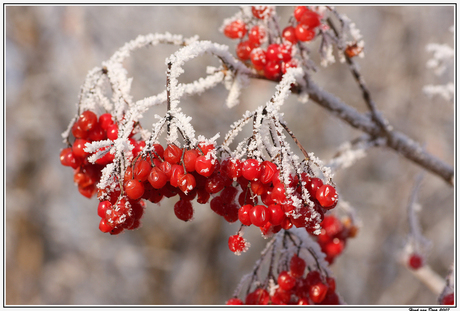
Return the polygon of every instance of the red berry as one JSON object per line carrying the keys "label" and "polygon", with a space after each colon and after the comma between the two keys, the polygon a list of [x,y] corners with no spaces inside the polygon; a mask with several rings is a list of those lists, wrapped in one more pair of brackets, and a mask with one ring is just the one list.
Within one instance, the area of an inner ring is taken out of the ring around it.
{"label": "red berry", "polygon": [[84,158],[88,155],[88,153],[84,151],[84,150],[86,143],[89,143],[89,141],[84,139],[76,139],[72,147],[72,151],[75,157]]}
{"label": "red berry", "polygon": [[267,6],[252,6],[252,13],[255,18],[260,19],[264,19],[266,15],[268,17],[270,12]]}
{"label": "red berry", "polygon": [[256,70],[263,70],[267,62],[266,53],[262,48],[256,48],[252,50],[250,57],[251,61],[253,65]]}
{"label": "red berry", "polygon": [[264,192],[265,194],[266,188],[269,186],[264,185],[260,180],[256,180],[251,182],[251,188],[253,195],[262,195]]}
{"label": "red berry", "polygon": [[115,122],[114,124],[108,126],[107,133],[107,138],[113,141],[117,139],[118,137],[118,126]]}
{"label": "red berry", "polygon": [[286,62],[281,62],[281,70],[283,74],[285,74],[288,68],[297,68],[299,64],[298,60],[294,58],[293,58]]}
{"label": "red berry", "polygon": [[80,128],[84,131],[88,131],[90,130],[97,124],[98,120],[97,116],[94,112],[90,111],[84,111],[80,116],[78,121]]}
{"label": "red berry", "polygon": [[290,292],[284,291],[283,289],[279,288],[277,288],[274,293],[272,297],[271,295],[271,300],[272,304],[277,305],[285,305],[289,303],[291,298],[291,296]]}
{"label": "red berry", "polygon": [[325,230],[325,232],[329,237],[333,238],[335,237],[342,232],[344,228],[341,221],[334,216],[333,215],[329,215],[324,217],[324,219],[321,223],[321,227]]}
{"label": "red berry", "polygon": [[300,21],[301,18],[305,12],[309,11],[307,7],[305,6],[297,6],[294,11],[294,16],[297,21]]}
{"label": "red berry", "polygon": [[327,209],[331,209],[336,206],[336,205],[338,198],[337,193],[334,187],[326,184],[322,186],[317,190],[316,194],[316,198],[321,205],[323,207]]}
{"label": "red berry", "polygon": [[243,38],[247,32],[245,23],[240,20],[235,20],[225,26],[224,31],[224,35],[232,39]]}
{"label": "red berry", "polygon": [[454,293],[449,293],[451,294],[448,294],[442,298],[442,300],[441,304],[444,305],[454,305],[455,301]]}
{"label": "red berry", "polygon": [[268,62],[273,61],[277,62],[278,61],[282,60],[283,57],[282,56],[279,44],[270,44],[267,48],[266,56]]}
{"label": "red berry", "polygon": [[181,160],[182,154],[182,149],[173,144],[169,144],[165,150],[164,149],[164,154],[163,156],[165,161],[167,161],[172,164],[176,164],[177,163]]}
{"label": "red berry", "polygon": [[167,181],[169,180],[167,176],[161,169],[157,167],[153,167],[150,171],[148,178],[148,180],[152,187],[156,189],[160,189],[164,187]]}
{"label": "red berry", "polygon": [[205,177],[207,177],[211,176],[214,171],[215,168],[213,164],[211,159],[207,159],[206,156],[202,155],[204,156],[199,156],[196,160],[195,165],[195,169],[197,173]]}
{"label": "red berry", "polygon": [[302,299],[301,297],[297,303],[299,305],[310,305],[308,298],[302,297]]}
{"label": "red berry", "polygon": [[105,219],[107,210],[112,208],[112,204],[108,201],[103,201],[99,203],[97,211],[98,216],[104,219]]}
{"label": "red berry", "polygon": [[216,213],[221,216],[224,216],[224,206],[225,204],[220,196],[216,196],[211,200],[210,205],[211,210],[212,210]]}
{"label": "red berry", "polygon": [[260,178],[261,168],[259,161],[255,159],[247,159],[247,160],[243,162],[242,172],[242,176],[248,180],[250,181],[259,179]]}
{"label": "red berry", "polygon": [[205,184],[205,190],[211,194],[217,193],[221,191],[225,186],[225,179],[222,175],[218,174],[214,174],[210,177],[209,177]]}
{"label": "red berry", "polygon": [[286,271],[282,271],[279,275],[277,281],[278,279],[278,284],[280,288],[286,291],[288,291],[292,289],[295,286],[296,282],[295,278]]}
{"label": "red berry", "polygon": [[256,25],[252,27],[248,34],[248,38],[252,45],[252,46],[256,47],[260,46],[264,39],[266,35],[266,31],[264,27],[262,26]]}
{"label": "red berry", "polygon": [[96,124],[88,133],[88,139],[91,141],[96,141],[105,140],[106,138],[106,131],[102,129],[100,125],[98,124]]}
{"label": "red berry", "polygon": [[283,39],[293,44],[296,44],[298,40],[295,34],[295,29],[293,26],[289,26],[283,29],[282,35]]}
{"label": "red berry", "polygon": [[315,177],[310,179],[310,182],[307,183],[306,187],[310,194],[311,198],[316,198],[316,196],[317,190],[323,186],[323,183],[321,179]]}
{"label": "red berry", "polygon": [[324,299],[326,295],[328,289],[327,285],[324,284],[320,282],[316,284],[315,284],[310,287],[309,294],[311,300],[315,303],[321,303]]}
{"label": "red berry", "polygon": [[304,25],[308,27],[309,29],[313,29],[319,26],[321,23],[319,15],[317,13],[310,10],[306,10],[302,15],[299,21],[299,23]]}
{"label": "red berry", "polygon": [[265,206],[261,205],[255,205],[251,210],[249,214],[252,225],[253,224],[258,227],[262,227],[269,221],[268,216],[268,210]]}
{"label": "red berry", "polygon": [[132,209],[132,217],[136,220],[141,219],[144,213],[145,206],[145,202],[142,200],[138,201],[140,202],[133,203],[131,207]]}
{"label": "red berry", "polygon": [[282,229],[287,230],[289,230],[293,225],[290,219],[291,218],[286,217],[283,221],[281,225]]}
{"label": "red berry", "polygon": [[191,172],[195,171],[195,167],[196,159],[198,158],[199,154],[197,150],[193,149],[185,151],[184,156],[184,164],[187,172]]}
{"label": "red berry", "polygon": [[285,213],[281,207],[281,206],[276,204],[272,204],[268,206],[269,218],[270,223],[274,226],[279,225],[281,225],[285,217]]}
{"label": "red berry", "polygon": [[72,153],[72,148],[70,147],[68,148],[64,148],[60,153],[60,161],[63,166],[71,166],[72,163],[69,163],[68,160],[73,158],[75,160],[74,156],[72,155],[69,159],[67,155],[70,153]]}
{"label": "red berry", "polygon": [[295,29],[295,33],[296,37],[299,41],[311,41],[315,36],[315,31],[307,26],[303,24],[298,24]]}
{"label": "red berry", "polygon": [[195,188],[196,184],[196,182],[194,176],[191,174],[185,174],[180,177],[179,176],[179,181],[178,185],[180,190],[186,194],[190,192]]}
{"label": "red berry", "polygon": [[252,205],[248,204],[247,205],[243,205],[238,211],[238,218],[243,225],[250,226],[252,223],[250,217],[250,213],[253,207]]}
{"label": "red berry", "polygon": [[130,199],[135,200],[140,199],[144,193],[145,188],[144,187],[143,183],[135,179],[132,179],[127,182],[124,186],[126,193],[126,194]]}
{"label": "red berry", "polygon": [[187,200],[179,200],[174,206],[174,212],[177,218],[186,222],[187,221],[191,220],[193,216],[193,208],[191,202]]}
{"label": "red berry", "polygon": [[254,47],[250,41],[243,41],[239,43],[236,48],[236,53],[238,57],[239,58],[244,61],[250,59],[250,55],[252,50]]}
{"label": "red berry", "polygon": [[109,126],[113,124],[114,122],[112,119],[112,115],[108,113],[105,113],[99,116],[99,123],[101,128],[106,131],[108,130]]}
{"label": "red berry", "polygon": [[409,265],[412,269],[416,270],[423,266],[423,257],[416,253],[414,253],[410,255],[409,260]]}
{"label": "red berry", "polygon": [[292,56],[292,45],[290,44],[281,44],[279,47],[279,49],[281,57],[281,61],[284,62],[291,60]]}
{"label": "red berry", "polygon": [[113,231],[110,231],[110,234],[113,235],[117,235],[123,232],[124,230],[123,226],[118,226],[120,227],[116,227],[111,230]]}
{"label": "red berry", "polygon": [[304,273],[306,266],[306,262],[296,254],[294,254],[290,261],[290,272],[293,277],[302,277]]}
{"label": "red berry", "polygon": [[322,247],[323,252],[327,254],[326,255],[332,258],[332,259],[336,257],[341,254],[345,246],[345,245],[344,241],[337,238],[334,238],[333,240]]}
{"label": "red berry", "polygon": [[269,302],[270,297],[268,291],[264,289],[260,288],[257,288],[257,289],[247,295],[245,302],[246,305],[267,305]]}
{"label": "red berry", "polygon": [[99,222],[99,227],[100,231],[104,232],[105,233],[110,232],[113,228],[105,219],[101,219],[100,224]]}
{"label": "red berry", "polygon": [[305,279],[305,285],[309,287],[322,282],[321,278],[321,274],[317,270],[313,270],[309,272],[308,273]]}
{"label": "red berry", "polygon": [[179,179],[185,174],[183,166],[178,164],[174,164],[173,166],[172,164],[171,175],[170,182],[171,186],[176,187],[180,186],[179,185]]}
{"label": "red berry", "polygon": [[243,305],[243,302],[239,299],[235,297],[230,299],[226,302],[226,305]]}
{"label": "red berry", "polygon": [[229,249],[233,252],[237,254],[239,254],[244,251],[247,247],[247,243],[246,242],[242,236],[238,234],[236,234],[229,237],[228,242]]}
{"label": "red berry", "polygon": [[80,126],[79,122],[76,122],[72,127],[72,135],[76,138],[80,138],[85,139],[88,137],[89,133],[88,131],[84,131]]}
{"label": "red berry", "polygon": [[261,165],[261,172],[260,181],[264,184],[268,184],[272,182],[273,178],[273,177],[277,171],[277,166],[273,163],[269,161],[263,161]]}
{"label": "red berry", "polygon": [[134,167],[133,174],[134,178],[141,182],[143,182],[147,180],[151,170],[151,166],[149,162],[146,160],[142,159],[138,159],[135,164]]}
{"label": "red berry", "polygon": [[285,189],[285,187],[283,183],[279,182],[280,183],[275,184],[272,191],[271,196],[272,200],[277,203],[280,204],[284,204],[286,200]]}
{"label": "red berry", "polygon": [[223,210],[223,216],[227,222],[232,223],[236,222],[238,219],[238,205],[234,203],[229,203],[231,204],[225,204]]}
{"label": "red berry", "polygon": [[326,277],[326,281],[329,289],[330,291],[334,292],[336,288],[336,282],[334,278],[330,277]]}
{"label": "red berry", "polygon": [[274,80],[279,80],[281,77],[281,69],[279,61],[268,61],[264,68],[264,74],[267,79]]}

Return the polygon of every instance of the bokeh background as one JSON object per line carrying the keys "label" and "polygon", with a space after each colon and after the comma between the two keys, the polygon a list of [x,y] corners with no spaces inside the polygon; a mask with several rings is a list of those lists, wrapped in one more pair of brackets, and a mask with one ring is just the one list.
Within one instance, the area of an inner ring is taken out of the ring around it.
{"label": "bokeh background", "polygon": [[[205,206],[196,206],[195,220],[186,224],[178,220],[172,212],[173,201],[162,201],[160,205],[148,204],[141,229],[116,236],[104,235],[98,230],[97,199],[88,200],[78,193],[71,169],[61,166],[58,153],[65,146],[60,135],[75,114],[80,86],[89,70],[105,61],[123,44],[141,34],[170,32],[190,36],[197,34],[202,38],[229,45],[232,52],[236,44],[218,32],[224,18],[237,13],[238,7],[225,6],[5,6],[6,44],[6,206],[5,231],[6,305],[145,305],[222,304],[231,296],[242,275],[248,273],[266,242],[255,227],[245,233],[252,245],[247,253],[237,257],[227,249],[227,237],[236,232],[238,225],[227,223]],[[353,6],[337,8],[354,20],[364,37],[366,57],[357,61],[378,107],[397,129],[425,145],[427,150],[449,164],[454,165],[454,104],[439,97],[429,98],[421,91],[425,84],[444,84],[453,80],[453,68],[438,77],[425,66],[431,55],[424,49],[428,43],[446,43],[453,46],[453,33],[448,30],[454,23],[454,6]],[[398,262],[398,255],[408,238],[407,205],[415,180],[422,169],[389,149],[370,149],[368,156],[351,167],[337,172],[335,180],[342,197],[355,207],[362,224],[358,237],[350,240],[343,254],[333,266],[338,290],[348,304],[388,305],[401,304],[435,304],[438,297]],[[454,260],[454,188],[428,172],[424,177],[419,195],[421,228],[423,233],[433,244],[427,262],[435,272],[444,278]],[[301,104],[293,96],[284,104],[285,120],[304,146],[325,161],[332,157],[341,143],[351,140],[361,134],[313,103]],[[241,104],[230,110],[224,105],[227,92],[222,86],[183,100],[183,110],[194,118],[192,122],[197,132],[209,137],[219,131],[224,136],[230,125],[245,112],[265,103],[274,93],[275,83],[255,81],[243,92]],[[135,52],[125,66],[133,77],[133,94],[136,100],[160,92],[165,86],[165,58],[175,51],[175,47],[161,46]],[[336,63],[312,75],[316,82],[362,112],[367,111],[358,88],[345,65]],[[204,75],[206,66],[218,64],[210,57],[200,57],[185,66],[184,82]],[[281,27],[285,26],[294,7],[278,7]],[[142,121],[147,127],[154,120],[147,114]],[[164,106],[151,113],[164,113]]]}

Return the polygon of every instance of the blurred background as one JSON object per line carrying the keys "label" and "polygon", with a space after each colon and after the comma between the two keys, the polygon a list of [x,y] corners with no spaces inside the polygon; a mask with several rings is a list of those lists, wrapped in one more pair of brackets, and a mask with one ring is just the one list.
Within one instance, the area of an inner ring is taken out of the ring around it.
{"label": "blurred background", "polygon": [[[97,198],[89,200],[80,195],[73,181],[72,171],[59,163],[59,152],[64,146],[61,135],[76,112],[79,91],[88,71],[106,60],[123,44],[141,34],[170,32],[188,37],[198,34],[200,38],[228,44],[233,52],[236,44],[219,32],[223,19],[237,13],[238,7],[228,6],[5,6],[6,44],[6,227],[4,241],[6,245],[6,305],[143,305],[222,304],[230,298],[241,277],[250,271],[267,241],[262,238],[257,228],[248,228],[245,236],[252,245],[248,252],[237,257],[227,249],[227,238],[238,230],[238,224],[229,224],[204,205],[195,205],[195,221],[184,223],[175,217],[172,209],[175,199],[162,201],[160,205],[149,203],[140,229],[113,237],[98,230]],[[453,67],[440,77],[425,67],[432,55],[425,50],[428,43],[446,43],[453,47],[453,33],[448,30],[454,23],[454,6],[353,6],[336,8],[355,22],[365,41],[365,58],[357,60],[373,97],[379,108],[396,129],[425,145],[427,150],[450,165],[454,165],[454,105],[439,97],[428,98],[421,90],[425,84],[444,84],[453,80]],[[416,176],[423,170],[391,150],[375,147],[363,160],[335,174],[335,181],[342,198],[354,206],[362,224],[358,236],[349,240],[345,251],[332,266],[337,282],[337,290],[349,305],[435,304],[437,297],[398,262],[398,255],[406,243],[408,231],[407,206]],[[427,262],[435,272],[444,278],[453,262],[455,247],[454,188],[428,172],[423,179],[418,200],[422,208],[419,214],[422,233],[433,243]],[[361,134],[311,101],[303,105],[292,96],[284,105],[285,119],[304,147],[326,162],[335,154],[339,145]],[[219,132],[224,136],[230,125],[246,111],[264,104],[274,94],[275,84],[265,81],[254,81],[243,93],[240,105],[230,110],[224,106],[227,91],[221,85],[201,95],[184,98],[182,108],[191,116],[197,133],[210,137]],[[165,84],[165,58],[177,49],[170,46],[159,46],[135,52],[125,65],[133,79],[133,99],[140,99],[163,91]],[[313,80],[363,113],[367,111],[358,88],[346,66],[337,62],[314,73]],[[183,82],[205,75],[205,66],[218,64],[212,57],[203,56],[186,64]],[[294,7],[277,7],[281,28],[286,25]],[[158,107],[140,121],[149,128],[153,113],[163,114],[165,107]]]}

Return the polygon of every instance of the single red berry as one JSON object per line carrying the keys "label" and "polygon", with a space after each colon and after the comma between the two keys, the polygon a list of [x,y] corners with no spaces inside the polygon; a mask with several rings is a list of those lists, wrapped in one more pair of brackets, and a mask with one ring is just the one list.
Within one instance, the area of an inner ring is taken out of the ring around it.
{"label": "single red berry", "polygon": [[248,180],[250,181],[259,179],[260,178],[261,168],[259,161],[255,159],[247,159],[247,160],[243,162],[242,171],[242,176]]}
{"label": "single red berry", "polygon": [[99,116],[99,123],[101,128],[106,131],[108,130],[109,126],[113,124],[114,122],[112,119],[112,115],[109,113],[105,113]]}
{"label": "single red berry", "polygon": [[282,229],[287,230],[291,229],[293,225],[289,217],[286,217],[283,221],[281,225]]}
{"label": "single red berry", "polygon": [[409,265],[412,269],[416,270],[423,266],[423,260],[422,256],[416,253],[414,253],[410,255],[409,260]]}
{"label": "single red berry", "polygon": [[253,65],[256,70],[263,70],[267,62],[266,53],[262,48],[254,48],[251,53],[250,58]]}
{"label": "single red berry", "polygon": [[321,223],[321,227],[325,230],[326,235],[330,237],[331,238],[333,238],[340,234],[344,229],[344,228],[341,221],[334,216],[332,215],[327,215]]}
{"label": "single red berry", "polygon": [[308,298],[304,297],[303,297],[299,299],[297,303],[297,305],[310,305]]}
{"label": "single red berry", "polygon": [[282,31],[282,35],[283,39],[291,43],[292,44],[296,44],[298,40],[295,34],[295,28],[292,26],[288,26]]}
{"label": "single red berry", "polygon": [[185,174],[180,177],[179,176],[179,181],[178,185],[180,190],[186,194],[190,192],[195,188],[196,184],[196,182],[194,176],[191,174]]}
{"label": "single red berry", "polygon": [[236,48],[236,53],[238,57],[239,58],[244,61],[250,59],[250,54],[254,47],[250,41],[243,41],[239,43]]}
{"label": "single red berry", "polygon": [[328,256],[332,258],[334,258],[341,254],[345,246],[345,242],[344,241],[337,238],[334,238],[333,240],[322,247],[322,251]]}
{"label": "single red berry", "polygon": [[309,287],[322,282],[321,278],[321,274],[317,270],[313,270],[309,272],[308,273],[305,279],[305,285]]}
{"label": "single red berry", "polygon": [[279,44],[273,43],[275,44],[270,44],[267,48],[266,56],[268,62],[273,61],[277,62],[281,60],[282,60],[282,56]]}
{"label": "single red berry", "polygon": [[199,154],[197,150],[196,149],[193,149],[185,151],[184,156],[184,164],[187,172],[191,172],[195,171],[195,167],[196,159],[198,158]]}
{"label": "single red berry", "polygon": [[271,195],[273,188],[274,187],[267,187],[266,190],[266,192],[261,195],[261,197],[262,203],[268,206],[275,203],[272,198]]}
{"label": "single red berry", "polygon": [[297,59],[293,58],[286,62],[281,62],[281,70],[284,75],[286,73],[288,68],[297,68],[299,65],[299,63]]}
{"label": "single red berry", "polygon": [[270,302],[270,297],[268,291],[262,288],[257,288],[257,289],[247,295],[245,302],[246,305],[266,305]]}
{"label": "single red berry", "polygon": [[320,304],[323,305],[339,305],[340,303],[338,295],[333,291],[332,291],[329,289],[326,294],[325,298],[323,300]]}
{"label": "single red berry", "polygon": [[80,126],[79,122],[77,121],[72,127],[72,135],[76,138],[80,138],[85,139],[88,137],[89,133],[88,131],[84,131]]}
{"label": "single red berry", "polygon": [[298,24],[295,29],[295,34],[297,39],[304,42],[313,40],[315,36],[315,31],[307,26],[303,24]]}
{"label": "single red berry", "polygon": [[311,198],[316,198],[316,196],[317,190],[323,186],[323,183],[321,179],[314,177],[315,178],[311,178],[309,183],[307,183],[306,187],[310,194]]}
{"label": "single red berry", "polygon": [[238,219],[238,205],[235,203],[230,203],[228,204],[224,204],[223,212],[223,216],[226,221],[230,223],[233,223],[237,221]]}
{"label": "single red berry", "polygon": [[271,297],[271,303],[275,305],[287,305],[290,301],[291,297],[291,293],[284,290],[280,288],[277,288],[274,293]]}
{"label": "single red berry", "polygon": [[284,290],[287,291],[291,290],[295,285],[296,283],[295,277],[294,277],[287,272],[288,271],[283,271],[278,275],[278,279],[277,279],[279,287]]}
{"label": "single red berry", "polygon": [[78,191],[84,196],[90,199],[95,193],[96,193],[97,189],[95,184],[90,184],[92,185],[84,186],[86,187],[78,186]]}
{"label": "single red berry", "polygon": [[281,44],[279,47],[280,54],[281,56],[281,61],[284,62],[288,62],[292,57],[292,45],[288,43],[289,44]]}
{"label": "single red berry", "polygon": [[243,305],[244,303],[239,299],[235,297],[234,297],[230,299],[226,302],[226,305]]}
{"label": "single red berry", "polygon": [[336,282],[334,278],[330,277],[326,277],[326,282],[330,291],[334,292],[336,288]]}
{"label": "single red berry", "polygon": [[281,67],[279,61],[268,61],[264,68],[264,74],[267,79],[278,81],[281,77]]}
{"label": "single red berry", "polygon": [[281,206],[276,204],[272,204],[268,206],[269,218],[270,223],[274,226],[281,225],[285,217],[285,213]]}
{"label": "single red berry", "polygon": [[148,180],[152,187],[156,189],[160,189],[164,187],[168,180],[169,180],[167,176],[161,169],[157,167],[153,167],[150,171],[148,178]]}
{"label": "single red berry", "polygon": [[124,186],[126,194],[130,199],[135,200],[140,199],[144,193],[145,188],[144,187],[143,183],[135,179],[132,179],[127,182],[126,182]]}
{"label": "single red berry", "polygon": [[213,164],[211,159],[207,159],[207,157],[203,155],[204,156],[199,156],[196,160],[195,165],[195,169],[197,173],[205,177],[207,177],[211,176],[214,171],[215,168]]}
{"label": "single red berry", "polygon": [[179,179],[185,174],[183,166],[178,164],[174,164],[173,166],[172,164],[171,175],[170,182],[171,186],[176,187],[180,186],[179,185]]}
{"label": "single red berry", "polygon": [[138,159],[135,164],[134,167],[133,174],[134,178],[141,182],[143,182],[147,180],[151,170],[151,166],[149,162],[149,161],[142,159]]}
{"label": "single red berry", "polygon": [[88,153],[84,151],[85,145],[90,142],[89,141],[85,139],[76,139],[72,147],[72,151],[75,156],[81,158],[85,158],[88,154]]}
{"label": "single red berry", "polygon": [[326,295],[328,289],[327,285],[324,284],[320,282],[311,286],[309,292],[310,299],[315,303],[321,303],[324,299]]}
{"label": "single red berry", "polygon": [[250,213],[253,207],[252,205],[248,204],[247,205],[243,205],[238,211],[238,218],[243,225],[250,226],[252,223],[250,217]]}
{"label": "single red berry", "polygon": [[277,203],[280,204],[284,204],[286,200],[285,187],[283,183],[279,182],[280,183],[274,184],[273,189],[271,195],[272,200]]}
{"label": "single red berry", "polygon": [[216,196],[211,200],[210,205],[211,210],[212,210],[216,213],[221,216],[224,216],[224,212],[225,204],[220,196]]}
{"label": "single red berry", "polygon": [[107,151],[104,155],[96,160],[96,163],[100,165],[105,165],[113,162],[115,155],[110,152],[111,148],[112,147],[108,146],[106,147],[101,148],[96,152],[103,151]]}
{"label": "single red berry", "polygon": [[99,203],[97,211],[98,216],[104,219],[105,219],[107,210],[112,208],[112,204],[108,201],[103,201]]}
{"label": "single red berry", "polygon": [[80,116],[78,121],[80,128],[84,131],[88,131],[90,130],[97,124],[98,120],[97,116],[94,112],[90,111],[84,111]]}
{"label": "single red berry", "polygon": [[273,178],[273,177],[277,171],[277,166],[273,163],[269,161],[263,161],[261,165],[261,172],[260,181],[264,184],[268,184],[272,182]]}
{"label": "single red berry", "polygon": [[177,218],[186,222],[187,221],[191,220],[193,216],[193,208],[191,202],[187,200],[179,200],[174,206],[174,212]]}
{"label": "single red berry", "polygon": [[266,31],[264,27],[259,25],[256,25],[252,27],[248,34],[248,38],[252,45],[252,46],[257,47],[261,45],[266,36]]}
{"label": "single red berry", "polygon": [[237,254],[239,254],[245,250],[247,246],[247,244],[243,237],[241,235],[237,234],[236,234],[229,237],[228,242],[229,249],[233,252]]}
{"label": "single red berry", "polygon": [[113,141],[117,139],[118,137],[118,124],[114,123],[114,124],[108,126],[107,133],[107,138]]}
{"label": "single red berry", "polygon": [[225,186],[225,180],[223,176],[219,174],[213,174],[213,175],[209,177],[205,185],[205,190],[211,194],[217,193],[221,191]]}
{"label": "single red berry", "polygon": [[243,21],[239,20],[235,20],[225,26],[224,31],[224,35],[231,39],[234,39],[243,38],[247,32],[246,25]]}
{"label": "single red berry", "polygon": [[294,16],[297,21],[300,21],[301,18],[305,12],[309,11],[307,7],[305,6],[297,6],[294,11]]}
{"label": "single red berry", "polygon": [[445,295],[442,299],[441,305],[442,304],[443,305],[454,305],[455,302],[455,298],[454,293],[452,293]]}
{"label": "single red berry", "polygon": [[169,144],[165,150],[164,149],[164,154],[163,156],[165,161],[167,161],[171,163],[172,164],[176,164],[181,160],[182,154],[182,149],[173,144]]}
{"label": "single red berry", "polygon": [[255,205],[251,210],[249,214],[252,225],[253,224],[258,227],[262,227],[269,221],[268,216],[268,210],[265,206],[261,205]]}
{"label": "single red berry", "polygon": [[259,19],[263,19],[266,17],[264,16],[269,16],[270,11],[267,6],[252,6],[252,13],[255,18]]}
{"label": "single red berry", "polygon": [[145,206],[145,202],[142,200],[141,200],[138,202],[132,203],[131,207],[132,209],[132,216],[135,220],[137,219],[141,219],[144,213]]}
{"label": "single red berry", "polygon": [[100,232],[101,231],[105,233],[110,232],[113,228],[105,219],[101,219],[99,225]]}
{"label": "single red berry", "polygon": [[299,278],[303,276],[306,266],[306,262],[296,254],[295,254],[291,257],[290,264],[290,272],[293,277],[295,277]]}
{"label": "single red berry", "polygon": [[68,163],[67,160],[67,154],[72,153],[72,148],[70,147],[66,148],[64,148],[60,153],[60,161],[63,166],[71,166],[71,163]]}
{"label": "single red berry", "polygon": [[316,191],[316,198],[322,207],[326,208],[327,209],[331,209],[336,206],[338,198],[337,192],[333,186],[327,184],[322,186]]}
{"label": "single red berry", "polygon": [[106,131],[102,129],[100,125],[98,124],[96,124],[88,133],[88,139],[91,141],[98,141],[105,140],[106,138]]}
{"label": "single red berry", "polygon": [[313,29],[319,26],[321,23],[319,15],[317,13],[310,10],[306,10],[302,15],[299,21],[299,23],[304,25],[308,27],[309,29]]}

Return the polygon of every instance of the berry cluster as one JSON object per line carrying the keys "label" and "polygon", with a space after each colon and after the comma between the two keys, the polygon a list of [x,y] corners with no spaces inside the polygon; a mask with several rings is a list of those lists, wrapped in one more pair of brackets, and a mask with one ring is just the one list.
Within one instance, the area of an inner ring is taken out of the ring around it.
{"label": "berry cluster", "polygon": [[244,302],[235,296],[227,301],[227,305],[266,305],[270,304],[275,305],[337,305],[340,303],[339,298],[335,291],[336,287],[335,279],[331,277],[322,275],[318,270],[314,270],[306,269],[306,262],[296,254],[291,257],[289,264],[289,269],[281,271],[278,275],[275,281],[275,285],[270,292],[266,289],[262,287],[258,287],[247,295]]}
{"label": "berry cluster", "polygon": [[357,228],[347,222],[345,224],[343,223],[333,215],[326,215],[324,219],[321,224],[321,233],[317,237],[317,241],[321,248],[322,252],[326,254],[326,261],[332,264],[337,256],[340,255],[345,247],[347,239],[355,236],[357,232]]}
{"label": "berry cluster", "polygon": [[262,74],[268,79],[278,81],[288,68],[298,67],[300,62],[294,57],[298,49],[293,47],[300,41],[305,42],[313,40],[316,34],[316,28],[321,25],[321,18],[319,14],[311,10],[305,6],[297,6],[293,13],[295,19],[291,19],[291,25],[284,28],[281,34],[273,30],[268,27],[267,21],[273,14],[271,7],[263,6],[252,6],[252,17],[247,21],[236,19],[225,25],[223,31],[225,36],[232,39],[239,39],[240,41],[236,48],[236,53],[239,59],[246,61]]}

